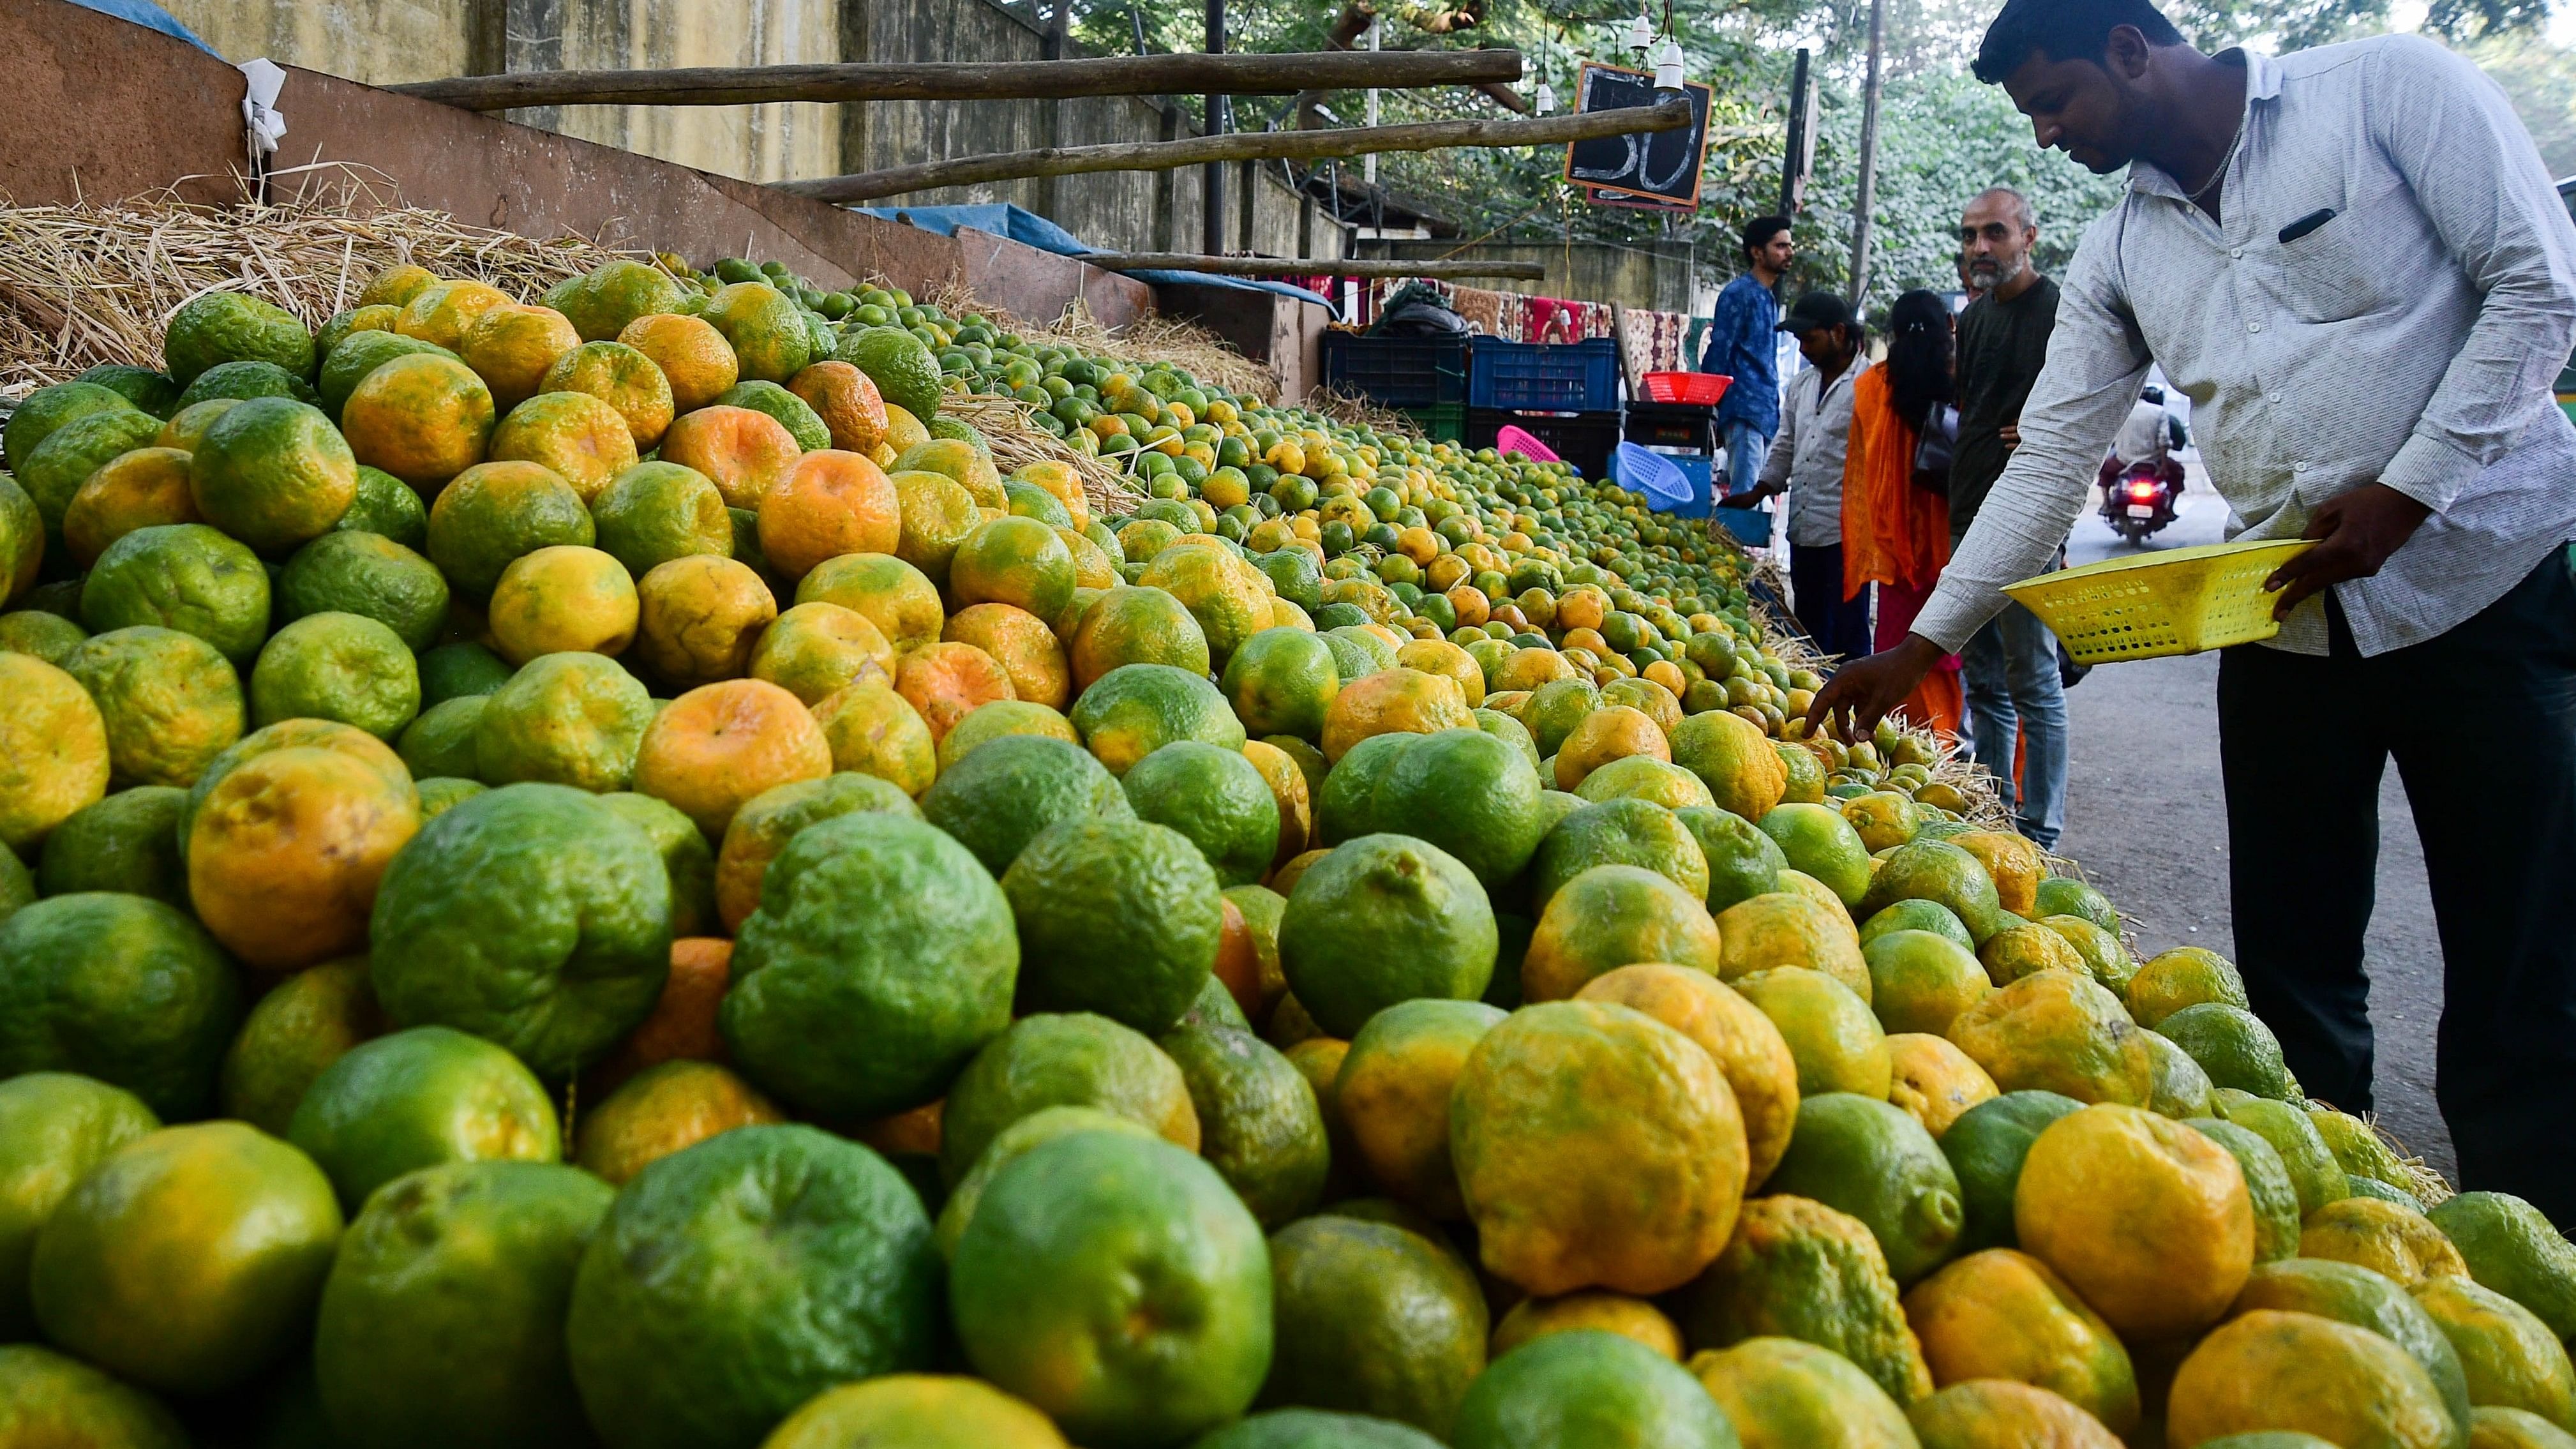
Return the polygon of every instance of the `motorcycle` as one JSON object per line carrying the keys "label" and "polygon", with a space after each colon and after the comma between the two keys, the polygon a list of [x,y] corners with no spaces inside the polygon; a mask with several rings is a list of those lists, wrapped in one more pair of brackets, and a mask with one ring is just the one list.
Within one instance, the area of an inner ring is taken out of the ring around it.
{"label": "motorcycle", "polygon": [[2160,464],[2145,459],[2122,467],[2115,459],[2104,464],[2100,480],[2103,490],[2102,519],[2127,542],[2135,546],[2174,521],[2177,515],[2175,501],[2183,487],[2182,466],[2169,458]]}

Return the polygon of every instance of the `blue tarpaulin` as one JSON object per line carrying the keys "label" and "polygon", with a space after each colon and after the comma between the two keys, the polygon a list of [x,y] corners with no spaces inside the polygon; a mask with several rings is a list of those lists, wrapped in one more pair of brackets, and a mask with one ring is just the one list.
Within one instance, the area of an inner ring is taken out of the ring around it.
{"label": "blue tarpaulin", "polygon": [[[902,221],[944,236],[963,226],[977,229],[1059,255],[1079,257],[1101,252],[1050,220],[1010,203],[968,205],[852,208],[860,213],[885,220]],[[1150,283],[1202,285],[1269,292],[1325,306],[1338,319],[1338,308],[1323,294],[1280,282],[1166,269],[1125,273]],[[1300,263],[1282,261],[1282,271],[1295,269]]]}

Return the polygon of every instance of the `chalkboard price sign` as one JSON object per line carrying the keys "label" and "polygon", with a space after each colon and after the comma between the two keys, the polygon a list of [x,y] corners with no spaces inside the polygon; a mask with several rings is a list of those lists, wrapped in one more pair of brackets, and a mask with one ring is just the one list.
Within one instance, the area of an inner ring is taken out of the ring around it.
{"label": "chalkboard price sign", "polygon": [[[1608,201],[1607,193],[1643,198],[1679,209],[1695,209],[1699,198],[1713,86],[1686,82],[1685,89],[1694,109],[1693,124],[1687,128],[1578,141],[1568,146],[1565,180],[1588,188],[1598,200]],[[1576,110],[1587,113],[1653,105],[1664,98],[1654,89],[1652,73],[1585,62],[1577,75]]]}

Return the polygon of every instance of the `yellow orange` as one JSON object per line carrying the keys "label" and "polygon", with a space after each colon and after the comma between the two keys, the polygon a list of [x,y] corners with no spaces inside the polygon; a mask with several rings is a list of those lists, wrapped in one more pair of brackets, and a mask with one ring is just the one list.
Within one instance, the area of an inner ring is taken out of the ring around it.
{"label": "yellow orange", "polygon": [[822,778],[832,772],[832,753],[819,723],[803,703],[785,689],[756,679],[732,679],[691,689],[664,707],[647,729],[637,754],[634,789],[665,801],[691,817],[710,837],[720,837],[741,805],[767,789],[798,780]]}
{"label": "yellow orange", "polygon": [[595,341],[582,344],[557,358],[541,379],[541,391],[585,393],[595,397],[612,407],[628,427],[633,447],[640,452],[660,444],[675,415],[674,396],[669,381],[652,359],[637,349],[612,341]]}
{"label": "yellow orange", "polygon": [[756,508],[762,552],[771,566],[787,578],[801,578],[825,560],[847,554],[893,552],[901,536],[900,502],[893,484],[872,461],[858,453],[833,448],[806,453],[765,494]]}
{"label": "yellow orange", "polygon": [[664,374],[676,415],[700,410],[739,381],[738,362],[731,348],[714,326],[698,317],[671,313],[657,313],[636,317],[621,330],[616,340],[648,357]]}
{"label": "yellow orange", "polygon": [[530,397],[513,408],[493,430],[487,455],[493,461],[528,461],[542,464],[564,478],[587,504],[621,474],[638,463],[636,446],[624,420],[611,405],[583,392],[548,391]]}
{"label": "yellow orange", "polygon": [[467,329],[457,350],[460,356],[485,382],[498,408],[506,411],[538,393],[545,373],[559,357],[580,345],[580,337],[570,320],[549,307],[507,303],[484,312]]}
{"label": "yellow orange", "polygon": [[661,442],[661,459],[694,468],[714,482],[730,507],[756,510],[768,491],[791,472],[802,452],[793,437],[777,420],[752,409],[716,404],[691,412],[671,423]]}

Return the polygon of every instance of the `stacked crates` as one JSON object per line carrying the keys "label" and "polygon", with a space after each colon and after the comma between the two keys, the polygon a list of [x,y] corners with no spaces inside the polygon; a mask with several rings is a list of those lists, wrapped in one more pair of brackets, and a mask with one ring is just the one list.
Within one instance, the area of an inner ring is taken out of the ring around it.
{"label": "stacked crates", "polygon": [[1503,426],[1515,426],[1530,434],[1590,478],[1606,477],[1611,455],[1621,437],[1618,352],[1615,340],[1602,338],[1571,344],[1526,344],[1481,337],[1475,341],[1470,358],[1464,443],[1474,448],[1491,447]]}
{"label": "stacked crates", "polygon": [[1434,441],[1459,441],[1463,435],[1470,364],[1468,338],[1456,337],[1368,336],[1328,331],[1321,342],[1325,385],[1334,392],[1365,398],[1381,406],[1405,412]]}

